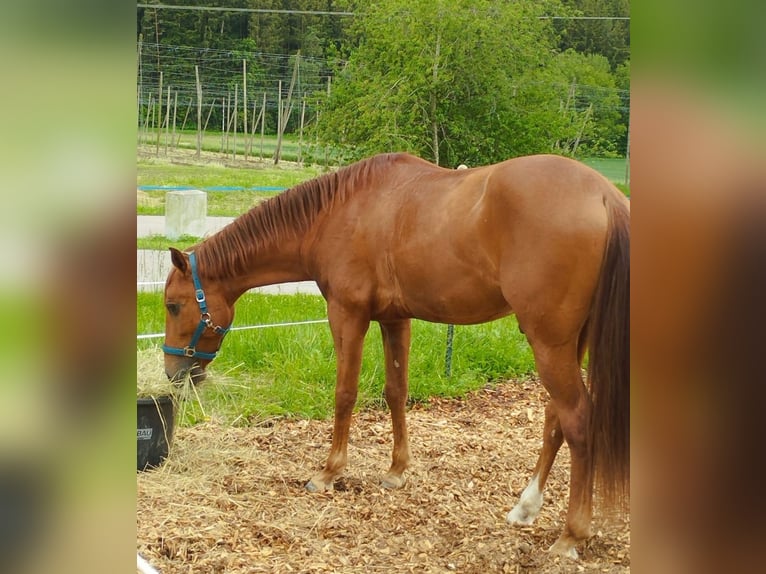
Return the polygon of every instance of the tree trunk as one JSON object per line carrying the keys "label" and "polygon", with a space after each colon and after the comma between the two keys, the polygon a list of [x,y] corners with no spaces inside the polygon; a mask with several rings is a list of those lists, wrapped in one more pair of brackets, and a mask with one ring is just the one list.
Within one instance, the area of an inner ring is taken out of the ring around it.
{"label": "tree trunk", "polygon": [[199,68],[195,65],[196,90],[197,92],[197,136],[196,157],[200,159],[201,155],[202,132],[203,128],[201,119],[202,117],[202,94],[201,85],[199,77]]}
{"label": "tree trunk", "polygon": [[440,35],[437,35],[432,76],[432,85],[430,97],[430,111],[431,121],[432,143],[434,161],[438,166],[440,161],[439,152],[439,145],[437,113],[437,103],[436,86],[438,78],[438,71],[440,52]]}

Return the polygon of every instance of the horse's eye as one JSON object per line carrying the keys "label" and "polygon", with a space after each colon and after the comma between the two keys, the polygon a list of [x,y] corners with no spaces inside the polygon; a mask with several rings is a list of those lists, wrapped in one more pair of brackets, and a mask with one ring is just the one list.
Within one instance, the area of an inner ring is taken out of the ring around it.
{"label": "horse's eye", "polygon": [[167,311],[171,314],[171,315],[176,316],[179,314],[180,308],[179,304],[175,303],[167,303],[166,306]]}

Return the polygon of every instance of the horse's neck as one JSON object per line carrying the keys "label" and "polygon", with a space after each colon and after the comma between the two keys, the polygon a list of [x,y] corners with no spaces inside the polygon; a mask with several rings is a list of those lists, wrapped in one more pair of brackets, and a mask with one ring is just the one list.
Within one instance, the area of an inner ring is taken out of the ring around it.
{"label": "horse's neck", "polygon": [[234,258],[234,276],[229,272],[228,285],[237,297],[252,288],[279,283],[310,280],[309,264],[303,259],[324,223],[331,215],[323,192],[319,187],[295,188],[278,199],[274,199],[253,209],[226,228],[214,240],[214,246],[225,259]]}
{"label": "horse's neck", "polygon": [[297,239],[292,239],[287,241],[273,242],[252,252],[243,263],[245,271],[227,281],[235,299],[250,289],[274,284],[306,280],[310,279],[301,258],[301,241]]}
{"label": "horse's neck", "polygon": [[[225,285],[229,301],[234,302],[244,293],[253,288],[295,281],[303,281],[308,279],[304,264],[301,259],[301,248],[302,240],[298,238],[286,238],[253,242],[240,239],[235,240],[237,234],[235,229],[223,230],[209,241],[208,247],[214,259],[229,261],[222,268],[219,277]],[[248,245],[244,248],[240,247],[243,243]]]}

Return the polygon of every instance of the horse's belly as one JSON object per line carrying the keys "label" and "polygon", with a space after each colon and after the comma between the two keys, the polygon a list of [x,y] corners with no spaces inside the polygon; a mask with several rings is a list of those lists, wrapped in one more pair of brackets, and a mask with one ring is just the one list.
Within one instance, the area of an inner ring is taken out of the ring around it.
{"label": "horse's belly", "polygon": [[503,296],[499,288],[478,285],[471,282],[457,281],[447,285],[433,285],[429,288],[416,293],[409,293],[406,299],[406,306],[414,318],[440,323],[461,324],[473,324],[487,322],[510,314],[513,310]]}

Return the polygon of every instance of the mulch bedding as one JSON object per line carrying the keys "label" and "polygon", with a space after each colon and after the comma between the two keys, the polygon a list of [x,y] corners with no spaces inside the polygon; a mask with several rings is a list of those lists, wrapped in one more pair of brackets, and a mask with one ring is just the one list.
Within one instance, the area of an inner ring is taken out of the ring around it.
{"label": "mulch bedding", "polygon": [[568,487],[569,452],[564,445],[558,456],[545,491],[545,504],[535,524],[526,528],[508,525],[504,519],[528,482],[541,445],[545,392],[536,380],[503,383],[459,399],[437,399],[410,407],[408,423],[414,460],[403,489],[390,491],[378,484],[390,461],[391,433],[387,411],[361,411],[353,417],[347,469],[331,493],[311,494],[303,486],[323,464],[331,441],[331,421],[275,420],[242,429],[213,421],[190,428],[177,428],[170,459],[159,469],[137,474],[137,551],[163,574],[179,573],[472,572],[597,572],[620,573],[630,572],[630,539],[629,516],[607,517],[597,511],[592,525],[594,536],[577,547],[581,557],[577,562],[548,554],[547,549],[555,541],[564,524]]}

